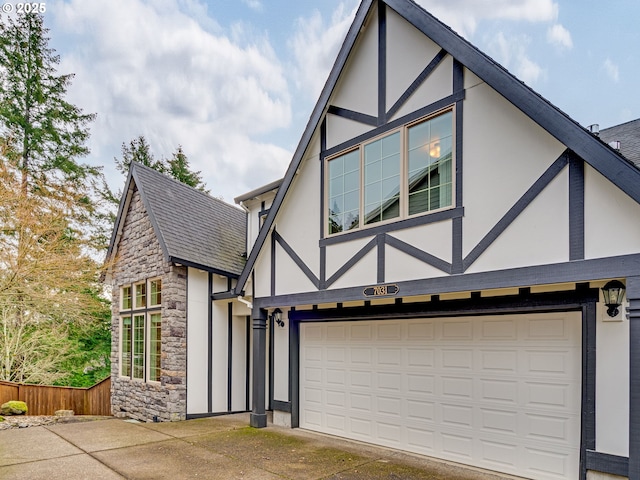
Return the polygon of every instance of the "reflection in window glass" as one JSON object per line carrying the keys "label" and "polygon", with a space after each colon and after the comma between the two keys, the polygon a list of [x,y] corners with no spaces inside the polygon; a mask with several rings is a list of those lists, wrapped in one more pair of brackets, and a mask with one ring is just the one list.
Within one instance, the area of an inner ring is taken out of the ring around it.
{"label": "reflection in window glass", "polygon": [[150,315],[150,330],[149,353],[149,381],[160,381],[161,363],[161,313],[154,313]]}
{"label": "reflection in window glass", "polygon": [[364,146],[364,197],[365,210],[364,224],[370,224],[397,217],[400,213],[399,207],[400,185],[400,131]]}
{"label": "reflection in window glass", "polygon": [[162,286],[161,281],[162,280],[159,279],[150,281],[150,293],[149,306],[157,306],[161,304],[161,292]]}
{"label": "reflection in window glass", "polygon": [[146,305],[146,283],[135,284],[135,308],[144,308]]}
{"label": "reflection in window glass", "polygon": [[132,297],[131,293],[132,291],[130,286],[125,286],[127,287],[122,287],[121,292],[121,296],[122,308],[123,310],[127,310],[131,309],[132,305]]}
{"label": "reflection in window glass", "polygon": [[452,205],[452,113],[448,112],[431,120],[420,123],[408,129],[408,171],[409,215],[435,210]]}
{"label": "reflection in window glass", "polygon": [[132,377],[138,379],[144,379],[144,340],[145,342],[144,333],[145,315],[135,315],[133,322],[133,368]]}
{"label": "reflection in window glass", "polygon": [[328,164],[329,170],[329,233],[336,233],[353,229],[359,227],[360,191],[360,152],[356,150],[331,160]]}
{"label": "reflection in window glass", "polygon": [[131,376],[131,336],[132,332],[131,317],[123,317],[122,320],[121,345],[121,376]]}

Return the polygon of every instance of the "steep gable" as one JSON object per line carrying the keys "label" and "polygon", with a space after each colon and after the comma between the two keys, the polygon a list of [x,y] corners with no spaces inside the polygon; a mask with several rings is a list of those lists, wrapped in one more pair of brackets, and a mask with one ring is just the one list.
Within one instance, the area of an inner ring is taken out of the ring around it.
{"label": "steep gable", "polygon": [[239,275],[244,265],[246,226],[245,213],[237,208],[181,183],[152,169],[134,162],[131,167],[109,249],[107,259],[111,258],[115,253],[134,186],[138,189],[164,255],[167,261],[234,276]]}

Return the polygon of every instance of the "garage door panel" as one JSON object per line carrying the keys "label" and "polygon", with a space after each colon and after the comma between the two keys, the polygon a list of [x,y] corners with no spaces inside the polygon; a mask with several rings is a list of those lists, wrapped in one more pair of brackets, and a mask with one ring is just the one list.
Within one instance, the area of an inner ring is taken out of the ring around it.
{"label": "garage door panel", "polygon": [[[581,388],[581,314],[558,314],[511,315],[457,319],[421,319],[301,324],[301,355],[300,426],[305,428],[541,480],[577,477],[579,462]],[[312,327],[313,334],[307,335],[307,327]]]}

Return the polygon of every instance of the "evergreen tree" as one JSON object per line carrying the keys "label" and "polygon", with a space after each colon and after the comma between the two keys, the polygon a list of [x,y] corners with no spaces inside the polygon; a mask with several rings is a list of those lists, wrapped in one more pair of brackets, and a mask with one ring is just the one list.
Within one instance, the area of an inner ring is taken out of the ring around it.
{"label": "evergreen tree", "polygon": [[89,293],[96,290],[98,266],[89,253],[97,247],[101,235],[95,235],[96,207],[91,191],[101,177],[98,169],[79,163],[78,159],[88,153],[85,143],[89,135],[89,125],[95,115],[85,113],[64,99],[73,75],[57,75],[59,58],[50,47],[42,16],[36,13],[0,18],[0,349],[0,379],[33,382],[52,382],[64,374],[60,368],[74,348],[69,336],[70,327],[97,323],[104,313],[104,305]]}
{"label": "evergreen tree", "polygon": [[132,140],[127,144],[123,142],[121,149],[122,153],[122,159],[114,158],[117,169],[122,173],[127,175],[132,161],[137,162],[161,172],[165,174],[166,166],[162,160],[156,160],[145,137],[141,135]]}
{"label": "evergreen tree", "polygon": [[209,193],[202,179],[200,170],[195,172],[190,169],[190,165],[187,157],[182,150],[182,146],[179,146],[171,159],[167,160],[166,165],[166,172],[175,179],[183,183],[206,193]]}

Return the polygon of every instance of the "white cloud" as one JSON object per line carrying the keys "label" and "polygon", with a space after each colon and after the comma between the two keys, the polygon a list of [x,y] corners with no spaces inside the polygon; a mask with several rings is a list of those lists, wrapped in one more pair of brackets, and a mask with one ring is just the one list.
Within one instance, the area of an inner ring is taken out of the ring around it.
{"label": "white cloud", "polygon": [[[88,112],[98,112],[98,118],[92,127],[90,161],[108,166],[107,171],[113,171],[113,156],[119,156],[121,144],[141,134],[146,135],[155,153],[168,157],[180,143],[196,170],[201,170],[213,193],[229,200],[245,191],[281,176],[291,153],[278,147],[261,142],[258,138],[276,129],[288,126],[291,120],[291,104],[288,85],[280,62],[267,39],[236,34],[233,38],[212,32],[179,9],[182,4],[179,0],[95,0],[91,2],[71,0],[55,5],[54,26],[61,31],[71,32],[75,46],[64,54],[60,72],[75,72],[76,79],[70,90],[70,100]],[[111,186],[120,187],[123,180],[114,176]]]}
{"label": "white cloud", "polygon": [[614,63],[611,59],[607,58],[604,62],[602,67],[607,75],[613,82],[617,83],[619,80],[619,69],[618,65]]}
{"label": "white cloud", "polygon": [[547,40],[550,44],[558,46],[561,49],[565,49],[570,50],[573,46],[572,38],[570,33],[565,27],[560,24],[555,24],[547,29]]}
{"label": "white cloud", "polygon": [[350,9],[342,2],[334,12],[330,21],[326,23],[317,9],[309,18],[299,18],[296,22],[296,31],[288,43],[290,48],[293,52],[295,64],[294,69],[294,78],[297,88],[313,99],[318,97],[323,87],[357,9]]}
{"label": "white cloud", "polygon": [[521,80],[530,85],[539,80],[545,73],[543,69],[536,63],[527,56],[527,48],[531,41],[531,39],[525,35],[507,37],[503,32],[499,32],[487,41],[489,54],[518,77]]}
{"label": "white cloud", "polygon": [[552,0],[416,0],[420,5],[454,30],[461,35],[467,37],[472,36],[481,20],[512,20],[534,22],[544,22],[555,21],[558,16],[558,4]]}
{"label": "white cloud", "polygon": [[263,5],[261,1],[259,0],[243,0],[241,1],[251,9],[255,11],[261,12],[263,9]]}

